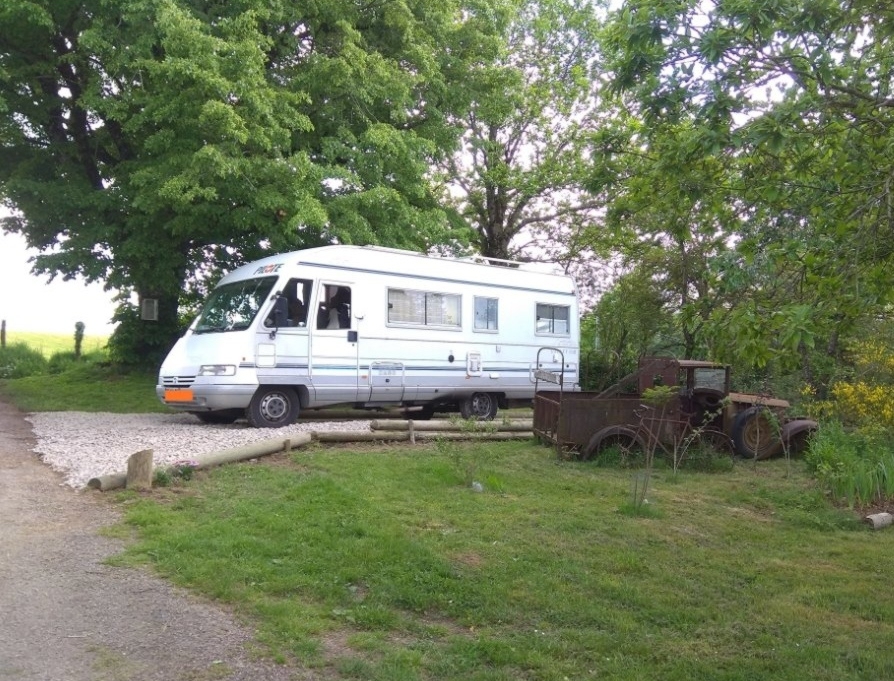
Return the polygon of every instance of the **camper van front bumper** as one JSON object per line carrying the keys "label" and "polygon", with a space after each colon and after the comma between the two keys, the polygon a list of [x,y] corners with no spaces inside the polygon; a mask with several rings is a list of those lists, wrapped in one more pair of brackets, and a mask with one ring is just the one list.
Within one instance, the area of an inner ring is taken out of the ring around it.
{"label": "camper van front bumper", "polygon": [[160,401],[170,408],[187,411],[196,411],[234,409],[242,409],[247,407],[256,390],[256,385],[236,384],[209,384],[194,383],[189,387],[156,385],[156,393]]}

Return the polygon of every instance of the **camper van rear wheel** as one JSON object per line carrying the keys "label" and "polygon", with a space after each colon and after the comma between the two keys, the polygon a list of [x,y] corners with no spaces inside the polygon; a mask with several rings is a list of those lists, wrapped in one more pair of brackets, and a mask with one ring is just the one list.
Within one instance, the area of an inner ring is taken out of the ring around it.
{"label": "camper van rear wheel", "polygon": [[496,416],[498,409],[498,401],[495,395],[487,393],[475,393],[460,402],[460,414],[464,419],[485,420],[491,420]]}
{"label": "camper van rear wheel", "polygon": [[294,422],[298,416],[299,404],[297,395],[293,389],[273,386],[259,388],[246,411],[246,415],[250,424],[254,427],[263,428],[276,428],[288,425]]}

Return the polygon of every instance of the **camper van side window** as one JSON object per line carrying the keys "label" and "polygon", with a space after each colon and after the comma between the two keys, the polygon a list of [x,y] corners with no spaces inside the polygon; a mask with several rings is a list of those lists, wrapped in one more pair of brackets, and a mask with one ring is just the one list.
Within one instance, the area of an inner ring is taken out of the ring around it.
{"label": "camper van side window", "polygon": [[490,330],[494,331],[498,330],[498,299],[494,298],[489,298],[475,297],[474,302],[474,330]]}
{"label": "camper van side window", "polygon": [[388,322],[393,324],[441,327],[460,327],[460,310],[461,296],[454,294],[448,294],[400,289],[388,289]]}
{"label": "camper van side window", "polygon": [[538,303],[536,307],[536,332],[540,334],[563,335],[570,335],[570,327],[569,322],[570,314],[570,310],[569,306],[546,304]]}

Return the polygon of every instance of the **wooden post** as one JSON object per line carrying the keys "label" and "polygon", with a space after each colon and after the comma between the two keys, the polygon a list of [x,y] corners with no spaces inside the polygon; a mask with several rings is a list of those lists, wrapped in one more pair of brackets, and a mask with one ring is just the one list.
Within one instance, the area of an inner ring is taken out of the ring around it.
{"label": "wooden post", "polygon": [[6,348],[6,320],[4,319],[0,324],[0,348]]}
{"label": "wooden post", "polygon": [[150,449],[137,452],[129,457],[127,464],[126,487],[129,489],[144,490],[151,489],[153,474],[153,450]]}

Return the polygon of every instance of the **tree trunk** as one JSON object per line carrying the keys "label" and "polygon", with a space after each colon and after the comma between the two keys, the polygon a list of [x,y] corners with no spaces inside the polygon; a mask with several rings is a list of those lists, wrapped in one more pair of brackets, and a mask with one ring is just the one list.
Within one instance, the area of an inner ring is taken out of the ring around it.
{"label": "tree trunk", "polygon": [[118,308],[115,318],[119,323],[109,342],[110,358],[117,364],[155,369],[159,366],[170,349],[183,332],[178,316],[179,297],[144,292],[140,296],[141,300],[155,298],[158,302],[158,320],[141,320],[140,311],[129,304]]}

